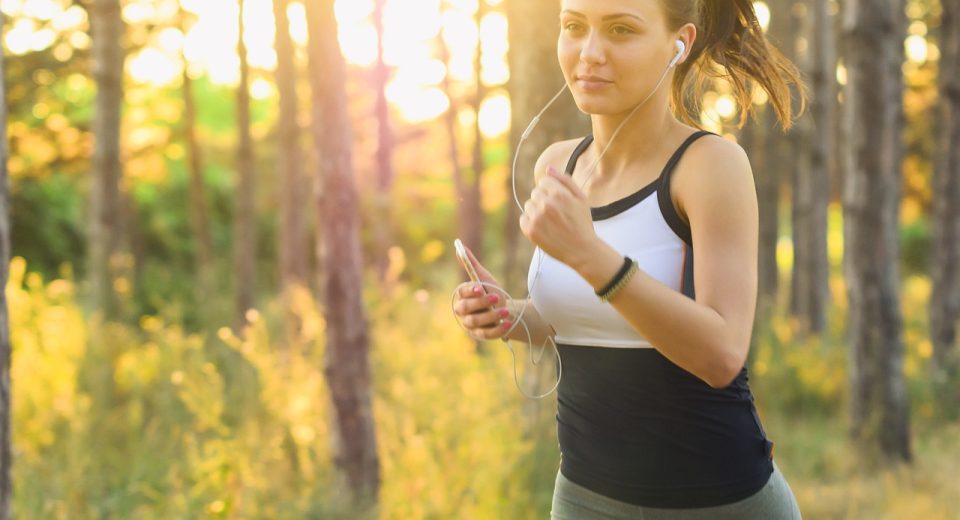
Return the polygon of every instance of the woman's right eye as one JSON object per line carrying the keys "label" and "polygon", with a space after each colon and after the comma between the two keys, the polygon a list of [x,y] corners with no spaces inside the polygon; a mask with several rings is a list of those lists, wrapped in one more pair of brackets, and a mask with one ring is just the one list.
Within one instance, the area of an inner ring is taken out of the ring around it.
{"label": "woman's right eye", "polygon": [[580,24],[578,23],[572,22],[564,25],[562,29],[573,32],[576,32],[582,29]]}

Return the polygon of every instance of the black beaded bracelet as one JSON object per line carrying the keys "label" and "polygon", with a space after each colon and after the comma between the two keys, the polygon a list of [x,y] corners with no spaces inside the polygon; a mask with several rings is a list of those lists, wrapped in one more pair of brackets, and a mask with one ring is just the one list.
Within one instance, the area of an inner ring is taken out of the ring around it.
{"label": "black beaded bracelet", "polygon": [[614,276],[610,282],[600,290],[594,292],[598,297],[602,298],[617,285],[620,280],[627,274],[633,264],[633,260],[625,255],[623,264],[619,270]]}

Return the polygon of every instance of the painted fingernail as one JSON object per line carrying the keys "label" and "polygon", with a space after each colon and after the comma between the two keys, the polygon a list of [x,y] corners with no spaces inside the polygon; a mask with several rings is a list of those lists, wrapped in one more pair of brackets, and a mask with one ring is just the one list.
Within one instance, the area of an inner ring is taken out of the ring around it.
{"label": "painted fingernail", "polygon": [[475,286],[473,290],[474,294],[480,294],[481,292],[481,288],[478,284],[477,286]]}
{"label": "painted fingernail", "polygon": [[503,322],[503,328],[509,328],[512,326],[512,322],[508,320]]}
{"label": "painted fingernail", "polygon": [[501,317],[505,317],[509,316],[509,310],[504,308],[499,311],[499,316]]}
{"label": "painted fingernail", "polygon": [[497,303],[499,300],[499,295],[495,294],[488,296],[489,303]]}

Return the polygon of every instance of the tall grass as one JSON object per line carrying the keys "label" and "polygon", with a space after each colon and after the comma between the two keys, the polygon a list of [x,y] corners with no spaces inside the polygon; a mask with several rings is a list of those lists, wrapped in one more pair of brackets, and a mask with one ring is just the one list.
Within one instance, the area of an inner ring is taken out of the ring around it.
{"label": "tall grass", "polygon": [[[158,316],[142,316],[136,325],[105,323],[83,316],[72,279],[43,280],[16,257],[8,286],[14,347],[13,362],[15,510],[20,518],[362,518],[340,499],[346,494],[332,464],[329,396],[322,376],[325,320],[309,293],[298,292],[293,305],[302,323],[300,338],[283,337],[285,311],[279,301],[268,302],[239,336],[215,326],[196,335]],[[457,284],[452,271],[440,275],[444,289],[436,292],[395,283],[388,292],[369,282],[364,294],[372,328],[373,402],[382,479],[378,518],[538,519],[547,517],[559,456],[553,420],[556,397],[528,403],[514,387],[511,355],[499,341],[488,344],[483,356],[454,322],[447,289]],[[931,359],[923,315],[930,282],[910,277],[903,288],[907,348],[906,369],[912,402],[915,461],[912,466],[881,472],[863,472],[846,436],[846,376],[842,297],[831,313],[830,329],[822,339],[800,337],[792,320],[776,317],[761,328],[751,380],[768,434],[777,443],[776,458],[796,493],[806,518],[954,518],[960,515],[960,424],[941,421],[925,374]],[[842,282],[833,279],[834,291],[842,296]]]}

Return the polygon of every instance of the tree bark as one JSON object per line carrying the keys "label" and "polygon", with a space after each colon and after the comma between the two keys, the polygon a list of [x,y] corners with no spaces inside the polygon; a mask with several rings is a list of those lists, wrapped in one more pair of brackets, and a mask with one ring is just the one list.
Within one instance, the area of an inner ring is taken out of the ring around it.
{"label": "tree bark", "polygon": [[940,120],[938,157],[933,184],[933,218],[932,291],[930,303],[930,321],[931,337],[934,350],[935,380],[941,388],[939,392],[945,409],[956,409],[956,404],[960,398],[960,361],[957,344],[957,332],[960,316],[960,203],[960,101],[960,0],[942,0],[942,11],[940,29],[940,47],[941,55],[939,63],[940,101]]}
{"label": "tree bark", "polygon": [[844,4],[843,32],[848,76],[843,116],[847,147],[843,151],[843,193],[845,252],[844,269],[849,305],[849,323],[852,435],[857,445],[864,451],[865,459],[885,462],[910,461],[911,455],[908,422],[908,405],[903,373],[904,351],[898,289],[899,285],[898,215],[900,202],[903,112],[902,105],[902,73],[905,5],[902,0],[855,0]]}
{"label": "tree bark", "polygon": [[810,116],[802,118],[800,134],[802,146],[798,155],[798,167],[794,189],[794,292],[795,313],[810,331],[820,333],[824,332],[826,321],[826,307],[829,295],[829,266],[827,250],[827,213],[830,197],[830,171],[832,167],[832,116],[835,112],[835,88],[836,67],[832,20],[827,2],[815,1],[806,5],[802,26],[809,45],[801,60],[811,79],[813,92]]}
{"label": "tree bark", "polygon": [[280,271],[280,281],[282,297],[285,303],[287,336],[289,342],[296,341],[301,325],[297,316],[292,313],[291,300],[292,292],[298,287],[306,287],[308,278],[308,247],[305,214],[305,196],[307,184],[303,168],[303,155],[301,151],[296,84],[295,48],[291,37],[287,12],[289,0],[273,0],[276,34],[277,67],[275,73],[279,94],[279,111],[277,125],[277,165],[280,178],[280,227],[279,231]]}
{"label": "tree bark", "polygon": [[[188,62],[183,56],[182,94],[184,99],[184,139],[186,143],[190,184],[190,197],[191,219],[194,236],[195,262],[197,273],[197,284],[194,296],[199,311],[207,307],[201,303],[213,292],[212,273],[213,250],[207,206],[202,150],[196,134],[196,102],[194,98],[193,81],[188,72]],[[181,8],[181,24],[186,32],[186,14]]]}
{"label": "tree bark", "polygon": [[390,222],[392,191],[394,174],[392,164],[392,157],[394,142],[388,102],[386,96],[386,89],[390,76],[390,70],[384,61],[383,33],[383,13],[387,0],[375,0],[374,20],[377,33],[377,59],[373,74],[377,94],[375,108],[378,125],[378,145],[376,154],[377,182],[375,197],[375,210],[381,225],[375,226],[377,249],[377,262],[378,277],[382,282],[386,282],[386,276],[389,265],[389,250],[393,242]]}
{"label": "tree bark", "polygon": [[[485,254],[483,240],[484,215],[482,208],[482,194],[481,187],[483,174],[485,167],[483,152],[484,141],[481,130],[480,121],[480,111],[486,92],[482,79],[481,42],[479,39],[474,58],[475,90],[472,105],[475,114],[473,131],[474,135],[471,174],[471,178],[467,191],[465,220],[461,222],[461,237],[466,245],[471,248],[477,258],[481,263],[485,263]],[[484,1],[479,1],[475,21],[478,29],[487,10]]]}
{"label": "tree bark", "polygon": [[[763,117],[769,137],[766,141],[765,155],[768,166],[762,184],[757,186],[765,195],[760,198],[761,226],[761,240],[774,240],[766,245],[767,249],[762,258],[761,269],[769,270],[759,280],[761,289],[758,294],[770,294],[775,298],[781,287],[779,268],[776,258],[776,250],[779,239],[780,215],[782,205],[783,191],[792,176],[792,165],[795,155],[795,136],[783,132],[778,126],[769,102],[764,108]],[[796,60],[796,46],[794,24],[790,0],[770,0],[769,4],[771,12],[771,17],[767,37],[786,57]]]}
{"label": "tree bark", "polygon": [[[11,383],[10,379],[11,357],[11,348],[8,306],[5,289],[0,294],[0,520],[9,520],[12,516],[12,450],[11,427]],[[9,276],[9,264],[11,255],[10,224],[9,182],[7,169],[8,151],[6,130],[7,126],[6,92],[4,81],[0,81],[0,287],[6,288]],[[0,78],[5,77],[4,53],[0,53]],[[4,15],[0,12],[0,41],[3,37]]]}
{"label": "tree bark", "polygon": [[831,49],[821,40],[824,36],[821,26],[828,15],[826,2],[814,1],[794,4],[795,28],[794,42],[799,37],[809,43],[804,47],[796,49],[796,59],[801,69],[806,71],[812,79],[814,91],[812,111],[798,119],[794,135],[795,157],[792,194],[793,200],[792,210],[794,255],[793,272],[791,279],[791,311],[800,321],[805,330],[820,333],[825,328],[825,310],[828,293],[828,264],[826,240],[827,210],[830,195],[828,163],[829,157],[829,142],[824,146],[824,135],[829,136],[830,100],[821,98],[830,87],[829,79],[824,77],[823,69],[829,66],[824,60]]}
{"label": "tree bark", "polygon": [[246,322],[246,314],[254,305],[256,280],[255,279],[256,237],[254,193],[255,188],[253,143],[250,131],[250,115],[249,70],[246,45],[243,39],[245,30],[244,21],[244,0],[238,0],[239,10],[238,18],[239,28],[237,45],[240,65],[240,79],[237,91],[237,128],[238,132],[237,165],[238,178],[234,217],[234,263],[236,286],[236,301],[235,329],[238,334]]}
{"label": "tree bark", "polygon": [[119,301],[113,286],[114,272],[111,264],[117,261],[120,247],[119,235],[117,228],[121,212],[119,184],[121,176],[120,149],[120,123],[123,94],[123,54],[121,38],[123,31],[119,0],[93,0],[89,8],[93,63],[93,74],[97,88],[92,128],[95,139],[93,158],[93,181],[90,194],[90,208],[91,222],[89,248],[89,271],[93,309],[101,309],[105,319],[110,320],[119,318]]}
{"label": "tree bark", "polygon": [[759,207],[758,298],[754,332],[751,336],[751,345],[748,364],[752,364],[758,341],[763,341],[763,335],[756,332],[766,327],[774,312],[779,281],[779,272],[776,255],[779,236],[779,197],[780,177],[776,163],[769,160],[770,134],[776,131],[771,122],[771,112],[767,106],[753,108],[758,111],[756,121],[749,121],[741,131],[741,143],[749,155],[754,176]]}
{"label": "tree bark", "polygon": [[[532,119],[565,83],[558,62],[556,44],[559,31],[559,3],[555,0],[514,0],[506,2],[508,23],[510,81],[508,86],[512,111],[510,139],[515,153],[522,134]],[[590,119],[579,111],[568,90],[549,110],[524,144],[517,162],[516,179],[516,193],[521,205],[527,200],[534,186],[533,169],[537,158],[551,144],[557,141],[584,136],[591,131]],[[514,199],[512,179],[508,179],[504,245],[505,261],[503,287],[513,295],[526,294],[525,282],[522,288],[515,287],[527,279],[527,271],[534,248],[520,232],[519,223],[520,209]]]}
{"label": "tree bark", "polygon": [[[444,123],[447,136],[448,153],[452,170],[452,175],[455,194],[457,202],[458,234],[464,234],[463,223],[468,220],[467,211],[468,188],[460,161],[460,154],[457,133],[457,112],[459,104],[454,94],[451,82],[447,73],[442,80],[442,88],[449,101],[449,106],[444,116]],[[449,51],[442,37],[438,35],[437,41],[441,54],[441,58],[445,65],[449,67],[450,63]],[[462,273],[464,281],[468,280],[466,273]]]}
{"label": "tree bark", "polygon": [[322,298],[327,326],[324,370],[333,404],[333,449],[335,465],[345,476],[355,502],[375,506],[380,483],[379,466],[373,420],[369,358],[369,328],[362,301],[362,259],[359,236],[359,208],[353,168],[351,142],[352,130],[346,107],[345,66],[337,38],[337,29],[332,0],[311,0],[306,3],[308,20],[310,76],[313,92],[313,134],[320,161],[317,184],[320,188],[317,200],[320,215],[319,242],[324,243],[320,253],[326,255]]}

